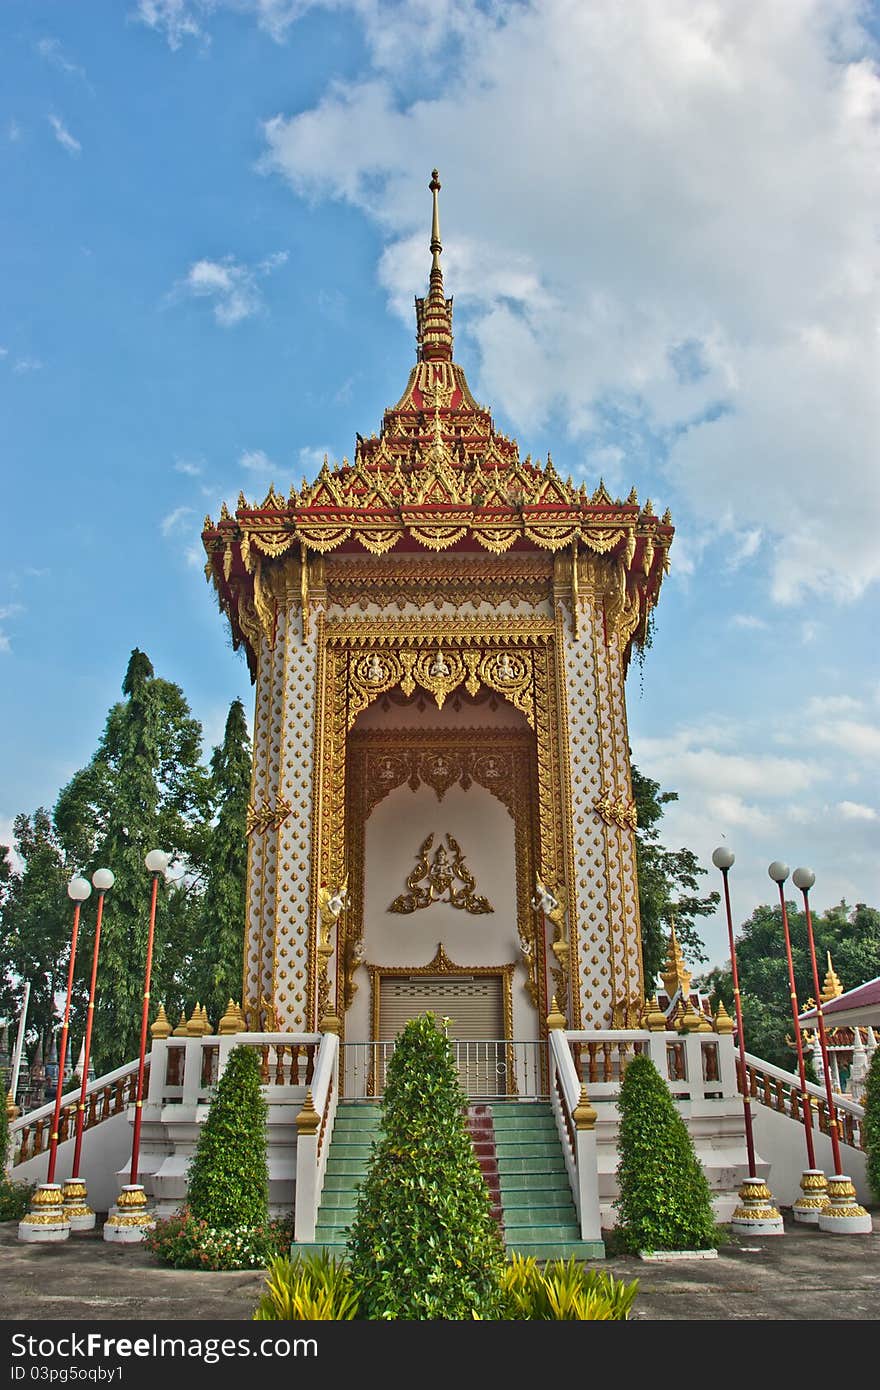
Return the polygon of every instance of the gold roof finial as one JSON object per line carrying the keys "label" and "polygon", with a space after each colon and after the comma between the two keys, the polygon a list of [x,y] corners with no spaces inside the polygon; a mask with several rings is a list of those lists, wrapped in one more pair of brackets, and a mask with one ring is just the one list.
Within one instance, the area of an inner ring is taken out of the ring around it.
{"label": "gold roof finial", "polygon": [[438,169],[434,168],[429,188],[433,196],[433,211],[430,249],[432,253],[432,270],[440,270],[439,256],[442,251],[442,245],[440,239],[439,212],[439,201],[438,196],[441,186]]}
{"label": "gold roof finial", "polygon": [[661,976],[668,998],[672,999],[677,989],[681,990],[682,998],[687,1001],[690,991],[691,973],[686,967],[676,935],[674,913],[670,912],[670,935],[666,966]]}
{"label": "gold roof finial", "polygon": [[843,994],[843,987],[832,963],[830,949],[827,953],[827,970],[820,996],[822,1004],[828,1003],[831,999],[836,998]]}
{"label": "gold roof finial", "polygon": [[441,187],[438,170],[434,168],[429,186],[433,199],[432,225],[430,247],[432,257],[429,292],[426,298],[416,298],[418,357],[419,361],[452,361],[452,300],[445,297],[440,257],[442,246],[440,238],[438,193]]}

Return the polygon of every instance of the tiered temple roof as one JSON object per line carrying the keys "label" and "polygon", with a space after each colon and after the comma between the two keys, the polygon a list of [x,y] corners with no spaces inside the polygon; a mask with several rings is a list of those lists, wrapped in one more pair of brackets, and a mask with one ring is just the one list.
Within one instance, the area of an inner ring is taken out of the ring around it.
{"label": "tiered temple roof", "polygon": [[545,463],[520,458],[517,443],[496,431],[490,412],[474,400],[461,367],[453,360],[452,299],[444,294],[438,207],[439,178],[435,169],[429,186],[433,196],[430,285],[427,297],[416,300],[417,360],[400,401],[385,412],[380,434],[358,439],[353,462],[325,463],[315,480],[284,496],[272,487],[262,501],[250,502],[241,493],[234,515],[223,505],[217,523],[206,517],[202,538],[208,555],[206,572],[231,623],[235,647],[244,644],[253,675],[259,633],[271,631],[273,600],[264,581],[263,566],[291,553],[301,560],[331,552],[481,551],[500,556],[509,550],[571,552],[573,564],[584,553],[608,557],[618,586],[618,604],[630,613],[630,642],[644,643],[649,612],[657,600],[673,532],[668,512],[658,519],[649,500],[640,508],[634,488],[625,501],[611,496],[602,482],[591,492],[558,474],[549,456]]}

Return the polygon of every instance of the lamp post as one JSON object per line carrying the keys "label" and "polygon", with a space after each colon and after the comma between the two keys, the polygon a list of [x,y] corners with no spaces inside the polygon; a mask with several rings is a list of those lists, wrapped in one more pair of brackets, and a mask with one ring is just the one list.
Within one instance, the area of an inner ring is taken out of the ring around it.
{"label": "lamp post", "polygon": [[872,1233],[872,1220],[870,1214],[858,1204],[854,1187],[849,1177],[843,1173],[836,1108],[833,1097],[823,1005],[821,995],[809,899],[809,891],[815,883],[815,875],[809,868],[801,867],[794,870],[792,877],[794,883],[801,891],[803,897],[817,1017],[820,1050],[828,1111],[828,1121],[833,1156],[834,1174],[827,1182],[828,1205],[819,1212],[818,1227],[833,1234]]}
{"label": "lamp post", "polygon": [[82,903],[90,896],[91,886],[87,880],[76,875],[68,884],[67,892],[74,905],[74,912],[70,948],[66,997],[60,1044],[55,1102],[50,1132],[48,1155],[47,1180],[38,1186],[31,1201],[31,1209],[19,1224],[18,1239],[28,1242],[55,1242],[67,1239],[71,1230],[64,1212],[61,1185],[55,1182],[61,1110],[73,980],[80,918]]}
{"label": "lamp post", "polygon": [[735,861],[735,854],[726,846],[720,846],[713,852],[712,861],[722,874],[732,973],[738,1044],[740,1059],[740,1071],[749,1174],[739,1190],[741,1206],[736,1209],[730,1223],[737,1229],[760,1235],[784,1235],[783,1219],[773,1203],[772,1194],[764,1181],[757,1176],[750,1095],[747,1082],[745,1041],[728,879],[729,871]]}
{"label": "lamp post", "polygon": [[783,886],[789,875],[789,866],[781,861],[773,861],[768,867],[768,875],[778,886],[785,945],[790,992],[790,999],[797,1053],[804,1130],[808,1162],[808,1168],[803,1172],[800,1185],[803,1193],[792,1205],[792,1213],[796,1221],[806,1224],[817,1224],[820,1212],[828,1205],[827,1185],[824,1172],[816,1166],[813,1135],[812,1104],[808,1093],[797,997],[789,926]]}
{"label": "lamp post", "polygon": [[153,849],[146,854],[144,863],[152,878],[149,926],[145,970],[138,1071],[129,1183],[123,1187],[118,1199],[104,1226],[103,1237],[106,1241],[129,1243],[142,1241],[155,1224],[155,1219],[147,1208],[146,1194],[143,1187],[138,1181],[146,1049],[155,922],[159,879],[164,876],[171,856],[161,849]]}
{"label": "lamp post", "polygon": [[64,1187],[65,1214],[72,1232],[94,1229],[96,1215],[87,1202],[87,1187],[80,1174],[92,1032],[94,1017],[97,972],[102,924],[104,897],[115,881],[112,871],[106,868],[98,868],[92,876],[92,883],[98,894],[97,911],[90,980],[79,1099],[77,1108],[75,1145],[71,1175]]}

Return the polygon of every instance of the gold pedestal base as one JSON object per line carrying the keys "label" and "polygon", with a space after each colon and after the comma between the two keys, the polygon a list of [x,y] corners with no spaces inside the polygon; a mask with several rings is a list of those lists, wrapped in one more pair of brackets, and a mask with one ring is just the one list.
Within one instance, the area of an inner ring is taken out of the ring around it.
{"label": "gold pedestal base", "polygon": [[780,1236],[784,1234],[783,1220],[780,1213],[773,1204],[772,1194],[764,1181],[758,1178],[746,1178],[739,1191],[741,1205],[736,1208],[731,1219],[732,1229],[736,1232],[762,1236]]}
{"label": "gold pedestal base", "polygon": [[31,1200],[31,1208],[28,1214],[20,1221],[18,1229],[18,1240],[29,1243],[41,1243],[58,1242],[68,1239],[70,1232],[70,1226],[64,1214],[61,1185],[56,1183],[43,1183],[38,1186]]}
{"label": "gold pedestal base", "polygon": [[148,1207],[146,1194],[142,1184],[124,1186],[104,1225],[103,1232],[103,1240],[118,1243],[140,1243],[155,1228],[156,1220],[152,1210]]}
{"label": "gold pedestal base", "polygon": [[818,1226],[820,1230],[834,1234],[870,1234],[873,1229],[872,1217],[857,1201],[854,1185],[848,1176],[839,1174],[828,1178],[828,1188],[829,1206],[819,1214]]}
{"label": "gold pedestal base", "polygon": [[821,1212],[828,1207],[829,1202],[826,1177],[822,1170],[809,1169],[803,1172],[800,1184],[803,1193],[792,1205],[793,1219],[802,1224],[817,1225]]}

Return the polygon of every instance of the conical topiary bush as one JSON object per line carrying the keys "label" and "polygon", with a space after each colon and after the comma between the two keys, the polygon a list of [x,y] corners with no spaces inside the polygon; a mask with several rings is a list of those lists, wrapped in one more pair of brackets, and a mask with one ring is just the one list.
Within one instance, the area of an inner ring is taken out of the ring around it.
{"label": "conical topiary bush", "polygon": [[630,1062],[621,1085],[618,1103],[620,1115],[617,1176],[619,1195],[615,1202],[618,1215],[618,1237],[624,1248],[632,1252],[711,1249],[716,1243],[717,1231],[708,1184],[685,1124],[676,1108],[666,1083],[649,1057],[637,1056]]}
{"label": "conical topiary bush", "polygon": [[268,1218],[268,1173],[266,1153],[266,1104],[261,1091],[259,1059],[255,1049],[239,1045],[231,1051],[224,1072],[218,1083],[190,1165],[187,1203],[193,1216],[221,1229],[262,1226]]}
{"label": "conical topiary bush", "polygon": [[497,1319],[501,1310],[500,1280],[504,1254],[499,1228],[491,1213],[490,1198],[465,1125],[466,1098],[460,1086],[449,1043],[430,1013],[408,1023],[399,1036],[388,1069],[382,1108],[383,1138],[375,1144],[348,1240],[351,1276],[360,1296],[359,1317],[370,1319]]}
{"label": "conical topiary bush", "polygon": [[867,1157],[867,1176],[872,1195],[875,1201],[880,1203],[880,1047],[874,1051],[867,1075],[864,1099],[863,1142]]}

